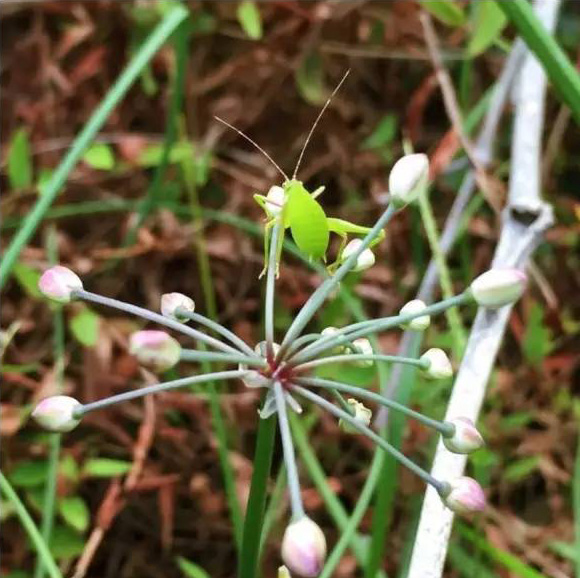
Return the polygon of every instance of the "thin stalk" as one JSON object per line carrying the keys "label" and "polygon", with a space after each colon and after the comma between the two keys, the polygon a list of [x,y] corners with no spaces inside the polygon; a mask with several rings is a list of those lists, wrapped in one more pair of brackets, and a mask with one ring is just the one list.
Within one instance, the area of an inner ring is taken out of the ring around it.
{"label": "thin stalk", "polygon": [[400,315],[355,323],[344,327],[338,330],[334,335],[324,337],[301,350],[292,361],[296,363],[307,361],[327,350],[338,346],[345,337],[351,341],[357,338],[389,329],[393,328],[419,317],[426,315],[434,315],[442,312],[451,307],[458,306],[470,302],[473,298],[469,290],[467,290],[462,293],[449,299],[446,299],[438,303],[428,306],[420,312],[414,313],[400,314]]}
{"label": "thin stalk", "polygon": [[116,309],[142,318],[146,320],[154,322],[181,333],[226,353],[235,354],[239,353],[236,349],[210,336],[204,334],[179,322],[168,318],[144,308],[90,292],[85,290],[77,290],[73,292],[73,298],[77,298]]}
{"label": "thin stalk", "polygon": [[[443,297],[448,300],[454,296],[453,287],[449,270],[443,250],[441,248],[437,226],[427,191],[419,196],[418,203],[422,221],[430,247],[434,261],[437,267]],[[466,339],[466,333],[460,315],[455,307],[450,307],[445,313],[451,332],[453,343],[454,354],[458,357],[460,357],[465,347]]]}
{"label": "thin stalk", "polygon": [[32,237],[47,211],[66,182],[70,174],[95,136],[104,124],[109,116],[151,59],[170,36],[188,15],[187,9],[178,4],[171,8],[149,36],[131,61],[105,96],[85,126],[76,138],[68,152],[39,196],[37,202],[27,216],[25,221],[7,249],[0,264],[0,289],[4,286],[22,249]]}
{"label": "thin stalk", "polygon": [[[55,433],[49,437],[49,446],[48,465],[44,490],[41,527],[41,532],[44,542],[49,544],[53,528],[56,498],[56,490],[61,441],[61,434]],[[53,346],[55,365],[54,378],[55,386],[55,393],[58,394],[62,392],[64,377],[64,359],[65,347],[64,320],[62,306],[56,304],[53,315]],[[54,225],[50,225],[46,245],[50,263],[54,266],[58,261],[58,252],[56,231]],[[46,568],[40,555],[37,559],[34,574],[34,578],[44,578]]]}
{"label": "thin stalk", "polygon": [[169,390],[188,386],[200,383],[218,380],[234,379],[243,377],[248,371],[242,370],[233,370],[231,371],[222,371],[183,378],[153,385],[115,395],[107,398],[86,404],[81,405],[75,412],[75,417],[81,417],[89,412],[101,409],[115,404],[140,398],[150,394],[154,394]]}
{"label": "thin stalk", "polygon": [[415,366],[421,369],[429,369],[430,362],[424,360],[404,357],[395,355],[371,354],[346,354],[326,357],[313,360],[301,364],[293,365],[294,371],[303,371],[328,364],[337,363],[345,363],[366,361],[381,362],[398,363]]}
{"label": "thin stalk", "polygon": [[431,476],[428,472],[416,464],[372,430],[354,418],[348,413],[338,408],[320,396],[298,385],[294,385],[290,388],[302,396],[338,418],[343,420],[356,429],[365,435],[385,451],[390,454],[402,464],[418,476],[426,483],[434,487],[438,492],[442,492],[447,489],[447,485]]}
{"label": "thin stalk", "polygon": [[393,400],[386,398],[379,394],[365,389],[334,381],[316,378],[303,378],[296,380],[296,383],[310,387],[319,387],[325,389],[341,392],[371,401],[394,410],[414,419],[426,426],[435,430],[445,437],[449,437],[453,435],[455,430],[454,426],[450,423],[438,421],[411,409]]}
{"label": "thin stalk", "polygon": [[279,426],[283,449],[284,460],[286,468],[293,520],[298,520],[305,515],[302,499],[293,443],[289,425],[285,398],[282,386],[279,382],[274,382],[274,390]]}
{"label": "thin stalk", "polygon": [[254,367],[264,367],[267,365],[265,360],[240,354],[226,354],[196,350],[182,349],[180,355],[180,360],[197,362],[208,361],[228,363],[236,363],[243,364]]}
{"label": "thin stalk", "polygon": [[265,331],[267,354],[269,359],[274,358],[274,351],[273,347],[274,339],[274,299],[276,271],[277,266],[276,262],[276,258],[279,236],[283,233],[282,224],[278,223],[274,227],[271,237],[269,250],[266,288],[265,307]]}
{"label": "thin stalk", "polygon": [[326,298],[347,274],[351,271],[360,255],[380,233],[396,212],[396,208],[391,204],[384,212],[370,231],[363,239],[359,247],[337,270],[334,275],[322,283],[314,292],[302,308],[294,320],[287,332],[282,343],[279,358],[282,358],[286,350],[289,346],[300,334],[306,325],[315,314]]}
{"label": "thin stalk", "polygon": [[194,322],[204,326],[225,338],[228,340],[246,354],[254,358],[258,357],[254,351],[239,337],[219,323],[212,320],[207,317],[197,313],[186,310],[178,307],[176,313],[180,316],[188,319]]}
{"label": "thin stalk", "polygon": [[354,409],[335,388],[328,388],[330,392],[337,401],[344,411],[348,412],[352,415],[354,415],[355,411]]}
{"label": "thin stalk", "polygon": [[260,553],[259,558],[263,557],[264,547],[269,535],[278,517],[282,515],[283,508],[282,503],[284,497],[286,486],[286,470],[284,464],[281,464],[279,468],[273,490],[272,491],[269,503],[264,515],[264,520],[262,532],[260,539]]}
{"label": "thin stalk", "polygon": [[253,462],[254,468],[250,488],[243,531],[242,547],[239,560],[238,578],[256,578],[259,574],[257,567],[264,517],[268,479],[271,467],[276,431],[276,419],[273,417],[259,420],[256,448]]}
{"label": "thin stalk", "polygon": [[26,507],[20,499],[10,483],[6,478],[2,472],[0,472],[0,490],[5,497],[14,507],[16,513],[19,518],[21,523],[43,563],[46,570],[51,578],[63,578],[61,573],[47,545],[29,513]]}

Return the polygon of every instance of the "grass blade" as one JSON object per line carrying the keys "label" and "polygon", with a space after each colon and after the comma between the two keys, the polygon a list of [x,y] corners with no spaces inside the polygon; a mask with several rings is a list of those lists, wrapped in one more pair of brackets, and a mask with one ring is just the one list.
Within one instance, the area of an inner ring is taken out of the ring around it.
{"label": "grass blade", "polygon": [[547,75],[558,92],[560,97],[569,107],[577,123],[580,124],[580,76],[574,66],[555,40],[546,30],[535,14],[531,4],[526,0],[495,0],[497,5],[514,25],[530,50],[534,53],[543,66]]}
{"label": "grass blade", "polygon": [[25,506],[16,493],[9,481],[5,478],[4,474],[0,471],[0,490],[7,500],[12,503],[19,518],[24,528],[31,540],[48,573],[51,578],[63,578],[61,573],[53,558],[47,545]]}
{"label": "grass blade", "polygon": [[177,4],[173,9],[168,12],[160,23],[154,30],[104,98],[83,129],[76,138],[67,154],[56,170],[24,222],[22,227],[18,232],[7,249],[0,265],[0,288],[4,286],[21,251],[33,235],[44,216],[84,152],[116,106],[160,47],[188,15],[187,9]]}

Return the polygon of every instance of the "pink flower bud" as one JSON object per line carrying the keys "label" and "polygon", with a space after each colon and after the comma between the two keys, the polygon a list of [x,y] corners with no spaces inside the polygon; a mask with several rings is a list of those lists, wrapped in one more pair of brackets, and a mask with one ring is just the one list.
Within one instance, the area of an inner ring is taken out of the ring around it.
{"label": "pink flower bud", "polygon": [[134,333],[130,339],[130,350],[131,354],[135,355],[142,365],[149,367],[155,371],[162,372],[174,366],[180,360],[181,347],[179,343],[168,334],[162,331],[154,330],[145,330]]}
{"label": "pink flower bud", "polygon": [[492,269],[478,276],[471,284],[470,288],[475,301],[481,306],[494,309],[513,303],[519,299],[523,293],[525,289],[527,281],[527,276],[521,270],[513,269]]}
{"label": "pink flower bud", "polygon": [[161,298],[161,311],[163,315],[179,322],[187,322],[188,318],[177,313],[177,309],[182,309],[187,311],[193,313],[195,309],[195,304],[193,300],[185,295],[177,292],[163,294]]}
{"label": "pink flower bud", "polygon": [[481,435],[474,425],[473,421],[465,417],[458,417],[447,422],[454,426],[454,434],[450,437],[443,437],[443,443],[448,450],[454,453],[463,454],[468,454],[480,448],[484,445],[484,441]]}
{"label": "pink flower bud", "polygon": [[297,521],[290,524],[285,531],[282,543],[282,557],[285,564],[291,571],[305,578],[312,578],[318,576],[323,566],[326,555],[326,541],[323,533],[319,526],[309,518],[305,515]]}
{"label": "pink flower bud", "polygon": [[393,203],[399,207],[404,206],[414,201],[427,187],[429,172],[429,161],[427,155],[420,153],[404,156],[396,162],[391,171],[389,177],[389,190]]}
{"label": "pink flower bud", "polygon": [[[375,255],[369,248],[365,248],[357,258],[355,266],[352,269],[353,272],[359,272],[368,269],[374,265],[375,261]],[[362,243],[362,239],[352,239],[345,247],[342,253],[341,259],[342,263],[358,250]]]}
{"label": "pink flower bud", "polygon": [[480,485],[473,479],[464,475],[448,483],[448,493],[443,498],[445,505],[454,512],[460,514],[468,514],[482,511],[485,507],[486,502],[484,493]]}
{"label": "pink flower bud", "polygon": [[81,279],[71,270],[63,266],[57,265],[46,270],[40,278],[38,285],[40,292],[46,297],[54,301],[62,303],[67,303],[71,301],[73,290],[83,290],[83,285]]}
{"label": "pink flower bud", "polygon": [[59,395],[46,398],[40,402],[32,412],[32,416],[41,427],[53,432],[67,432],[72,430],[77,426],[80,421],[80,417],[74,417],[74,411],[82,405],[75,399],[70,396]]}
{"label": "pink flower bud", "polygon": [[428,367],[423,372],[426,377],[432,379],[444,379],[453,376],[453,369],[450,360],[444,351],[439,348],[431,348],[421,356],[420,360],[429,363]]}

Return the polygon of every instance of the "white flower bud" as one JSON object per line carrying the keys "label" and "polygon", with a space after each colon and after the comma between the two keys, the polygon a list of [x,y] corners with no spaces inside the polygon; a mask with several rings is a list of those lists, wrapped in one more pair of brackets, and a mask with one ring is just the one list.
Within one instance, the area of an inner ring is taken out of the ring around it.
{"label": "white flower bud", "polygon": [[278,568],[278,573],[277,578],[291,578],[291,575],[289,571],[286,566],[283,565]]}
{"label": "white flower bud", "polygon": [[167,370],[177,364],[180,358],[181,350],[181,346],[175,339],[165,332],[156,330],[143,330],[133,334],[130,339],[130,353],[136,356],[141,364],[150,368],[155,371],[160,372]]}
{"label": "white flower bud", "polygon": [[465,417],[458,417],[448,421],[454,426],[454,432],[452,436],[448,437],[443,437],[443,443],[448,450],[454,453],[463,454],[468,454],[480,448],[484,445],[484,441],[481,435],[474,425],[473,421]]}
{"label": "white flower bud", "polygon": [[71,397],[62,395],[57,395],[42,400],[36,407],[32,413],[32,417],[36,420],[39,425],[48,430],[54,432],[68,432],[74,429],[79,423],[81,418],[74,416],[74,411],[82,406],[77,400]]}
{"label": "white flower bud", "polygon": [[83,290],[83,284],[80,278],[71,270],[63,266],[57,265],[46,270],[40,278],[38,284],[40,292],[46,297],[54,301],[62,303],[67,303],[71,301],[73,290]]}
{"label": "white flower bud", "polygon": [[492,269],[478,276],[471,284],[470,288],[475,301],[481,306],[494,309],[510,304],[518,300],[525,290],[527,279],[526,275],[521,270],[513,269]]}
{"label": "white flower bud", "polygon": [[[346,402],[354,409],[352,417],[358,422],[368,427],[370,424],[372,417],[372,411],[362,403],[350,397]],[[348,433],[360,433],[359,431],[346,421],[339,419],[339,427],[344,431]]]}
{"label": "white flower bud", "polygon": [[[254,351],[262,358],[266,359],[267,355],[267,341],[261,341],[254,347]],[[272,345],[273,354],[276,356],[280,350],[280,345],[274,342]]]}
{"label": "white flower bud", "polygon": [[[352,269],[353,272],[359,272],[371,268],[375,263],[375,255],[369,248],[365,248],[357,258],[356,264]],[[342,253],[341,262],[345,261],[359,249],[363,242],[361,239],[352,239],[345,247]]]}
{"label": "white flower bud", "polygon": [[[321,337],[331,337],[335,335],[339,330],[335,327],[330,326],[325,328],[321,331]],[[344,352],[346,347],[343,345],[338,345],[331,349],[331,353],[338,354]]]}
{"label": "white flower bud", "polygon": [[286,566],[293,572],[305,578],[314,578],[319,574],[323,567],[326,555],[326,541],[323,533],[319,526],[309,518],[304,516],[299,520],[292,523],[286,529],[282,542],[282,558]]}
{"label": "white flower bud", "polygon": [[[399,313],[400,315],[411,314],[417,314],[427,308],[427,306],[421,299],[414,299],[405,304],[401,309]],[[423,316],[417,317],[406,323],[402,324],[403,327],[409,329],[416,331],[424,331],[430,324],[430,315],[425,315]]]}
{"label": "white flower bud", "polygon": [[270,217],[277,217],[281,213],[286,200],[285,197],[286,197],[285,192],[283,188],[275,185],[270,188],[266,196],[266,209]]}
{"label": "white flower bud", "polygon": [[485,507],[486,501],[484,493],[480,485],[473,479],[464,475],[448,483],[448,493],[442,498],[445,505],[455,513],[466,514],[482,511]]}
{"label": "white flower bud", "polygon": [[177,292],[163,294],[161,298],[161,311],[164,316],[180,322],[188,322],[188,317],[176,313],[179,308],[187,311],[193,313],[195,309],[195,304],[193,300],[187,296]]}
{"label": "white flower bud", "polygon": [[427,187],[429,172],[429,161],[427,156],[422,153],[417,153],[404,156],[396,162],[391,171],[389,177],[389,193],[394,204],[399,207],[404,206],[414,201]]}
{"label": "white flower bud", "polygon": [[453,369],[450,361],[444,350],[437,348],[431,348],[421,356],[420,360],[423,361],[429,362],[429,366],[423,370],[426,377],[433,379],[444,379],[453,376]]}
{"label": "white flower bud", "polygon": [[[371,344],[368,338],[358,338],[353,341],[353,345],[354,345],[356,349],[356,353],[367,355],[372,355],[374,352]],[[371,367],[373,364],[373,360],[360,360],[355,363],[361,367]]]}

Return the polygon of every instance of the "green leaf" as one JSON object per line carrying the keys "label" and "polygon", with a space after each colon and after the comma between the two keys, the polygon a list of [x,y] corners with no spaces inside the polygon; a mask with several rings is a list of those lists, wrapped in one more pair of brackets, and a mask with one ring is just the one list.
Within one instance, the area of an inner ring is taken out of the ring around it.
{"label": "green leaf", "polygon": [[13,189],[19,189],[31,187],[33,178],[33,172],[28,135],[25,129],[20,129],[15,132],[8,153],[8,164],[7,168],[9,183]]}
{"label": "green leaf", "polygon": [[65,454],[61,459],[59,465],[59,474],[63,476],[69,480],[74,482],[78,481],[80,473],[78,465],[74,458],[69,454]]}
{"label": "green leaf", "polygon": [[242,28],[248,37],[254,40],[258,40],[262,38],[263,34],[263,29],[261,15],[259,10],[255,2],[250,0],[244,0],[238,5],[237,14],[238,20]]}
{"label": "green leaf", "polygon": [[321,58],[317,53],[310,53],[304,58],[296,72],[296,81],[299,92],[304,99],[311,104],[317,105],[322,104],[325,100],[324,71]]}
{"label": "green leaf", "polygon": [[48,465],[46,460],[36,460],[34,461],[27,460],[19,462],[12,472],[9,477],[12,484],[17,487],[24,488],[30,488],[40,486],[44,484],[46,478]]}
{"label": "green leaf", "polygon": [[300,183],[294,183],[288,189],[287,216],[293,238],[300,250],[312,258],[319,259],[325,256],[329,241],[329,231],[325,213],[320,205],[306,190]]}
{"label": "green leaf", "polygon": [[[141,167],[154,167],[159,165],[163,156],[164,146],[162,143],[156,143],[148,146],[142,151],[137,162]],[[181,142],[173,145],[169,155],[169,163],[193,162],[194,156],[194,148],[192,144],[188,142]]]}
{"label": "green leaf", "polygon": [[21,262],[15,264],[13,272],[18,283],[25,292],[31,297],[38,299],[43,297],[38,287],[38,282],[42,274],[37,270]]}
{"label": "green leaf", "polygon": [[498,39],[507,22],[507,18],[495,2],[485,1],[476,3],[475,10],[475,15],[472,26],[473,34],[468,44],[467,51],[469,56],[474,57],[482,53]]}
{"label": "green leaf", "polygon": [[125,461],[106,458],[93,458],[86,461],[83,468],[83,473],[85,476],[109,478],[123,475],[127,473],[131,470],[132,464]]}
{"label": "green leaf", "polygon": [[85,541],[83,537],[67,526],[56,526],[53,531],[50,541],[50,551],[56,559],[63,560],[67,560],[78,557],[83,552],[85,545]]}
{"label": "green leaf", "polygon": [[374,149],[383,147],[387,145],[391,144],[396,135],[397,129],[397,116],[393,114],[384,115],[373,131],[361,144],[361,149]]}
{"label": "green leaf", "polygon": [[465,23],[466,17],[462,6],[458,5],[454,0],[421,0],[422,7],[428,11],[440,21],[451,26],[460,26]]}
{"label": "green leaf", "polygon": [[99,316],[88,308],[83,308],[80,312],[76,313],[69,321],[69,328],[76,339],[83,345],[89,347],[93,347],[97,343],[99,332]]}
{"label": "green leaf", "polygon": [[81,497],[77,496],[71,496],[69,497],[61,498],[58,502],[58,511],[65,522],[74,529],[81,533],[87,530],[90,520],[90,513],[87,506]]}
{"label": "green leaf", "polygon": [[523,458],[510,463],[502,472],[502,479],[508,482],[516,482],[525,478],[535,470],[536,470],[539,464],[539,456],[532,456]]}
{"label": "green leaf", "polygon": [[84,162],[91,166],[93,168],[100,170],[109,171],[113,169],[115,165],[115,159],[112,150],[108,145],[101,143],[96,143],[89,147],[82,157]]}
{"label": "green leaf", "polygon": [[210,578],[209,574],[202,568],[198,565],[190,561],[183,557],[177,557],[176,561],[179,568],[182,572],[185,577],[190,578]]}

